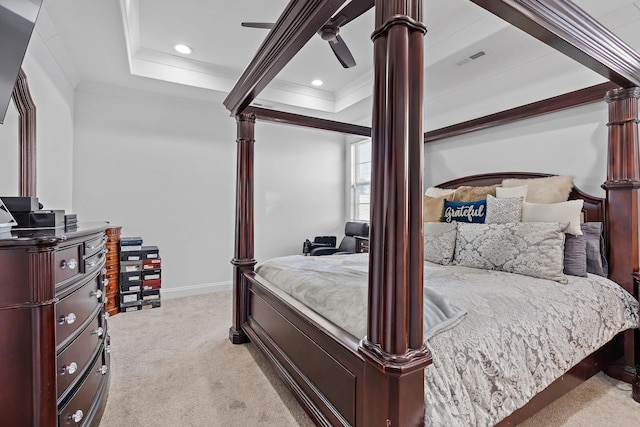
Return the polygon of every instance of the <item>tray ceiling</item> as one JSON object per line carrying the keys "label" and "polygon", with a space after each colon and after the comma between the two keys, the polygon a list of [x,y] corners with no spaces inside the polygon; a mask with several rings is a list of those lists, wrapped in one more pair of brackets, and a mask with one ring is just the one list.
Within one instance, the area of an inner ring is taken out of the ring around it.
{"label": "tray ceiling", "polygon": [[[93,81],[204,99],[221,99],[227,94],[266,36],[268,30],[241,27],[241,21],[274,22],[288,2],[284,0],[208,0],[122,0],[118,2],[79,2],[75,0],[51,0],[46,2],[36,27],[73,83]],[[424,19],[428,30],[425,40],[425,100],[446,102],[447,96],[454,96],[469,87],[494,87],[496,80],[511,85],[526,79],[543,79],[550,69],[543,64],[561,65],[584,75],[568,92],[604,80],[467,0],[425,0]],[[373,14],[371,10],[342,28],[340,34],[350,49],[357,63],[355,67],[346,69],[341,66],[325,41],[318,36],[313,38],[298,55],[259,96],[255,102],[264,106],[329,118],[338,115],[343,120],[366,121],[370,110]],[[611,29],[634,48],[640,51],[640,3],[627,0],[580,0],[575,2]],[[188,56],[177,53],[172,46],[178,43],[188,44],[194,51]],[[321,79],[324,84],[320,89],[310,85],[313,79]]]}

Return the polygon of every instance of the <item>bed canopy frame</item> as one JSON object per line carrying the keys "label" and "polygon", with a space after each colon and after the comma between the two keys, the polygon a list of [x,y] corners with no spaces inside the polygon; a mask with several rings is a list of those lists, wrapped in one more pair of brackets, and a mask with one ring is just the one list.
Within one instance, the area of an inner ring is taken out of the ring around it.
{"label": "bed canopy frame", "polygon": [[[372,128],[253,107],[249,104],[319,29],[345,4],[347,0],[295,0],[291,1],[224,102],[237,122],[237,185],[235,246],[233,264],[234,303],[230,340],[237,344],[252,340],[265,354],[316,423],[326,425],[395,426],[421,425],[423,421],[424,403],[423,369],[432,359],[423,341],[422,320],[423,254],[422,210],[423,188],[423,143],[604,98],[609,107],[607,180],[603,185],[607,195],[601,206],[605,213],[610,277],[638,299],[638,223],[640,176],[640,146],[638,128],[638,101],[640,94],[640,56],[571,2],[564,0],[476,0],[472,1],[607,78],[610,82],[423,134],[422,123],[423,61],[425,27],[422,23],[422,0],[352,0],[375,6],[373,103]],[[255,118],[372,137],[372,178],[369,271],[369,306],[366,338],[361,342],[309,312],[305,307],[261,286],[263,279],[254,273],[253,152]],[[607,374],[634,384],[633,396],[640,402],[640,380],[635,373],[640,360],[640,337],[637,330],[624,332],[614,346],[619,350],[612,365],[606,357],[593,363],[607,362]],[[557,381],[522,410],[522,418],[509,417],[504,424],[510,425],[545,405],[567,390],[556,386]],[[293,352],[307,339],[306,357],[326,371],[313,374],[298,371]],[[336,385],[319,384],[327,377]]]}

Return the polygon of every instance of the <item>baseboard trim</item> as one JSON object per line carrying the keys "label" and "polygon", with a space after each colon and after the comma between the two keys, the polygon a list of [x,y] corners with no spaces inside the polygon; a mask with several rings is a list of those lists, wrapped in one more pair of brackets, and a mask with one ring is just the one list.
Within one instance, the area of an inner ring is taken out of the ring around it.
{"label": "baseboard trim", "polygon": [[161,293],[162,299],[168,299],[189,296],[215,292],[232,290],[233,286],[231,281],[226,282],[222,282],[185,286],[177,288],[162,288]]}

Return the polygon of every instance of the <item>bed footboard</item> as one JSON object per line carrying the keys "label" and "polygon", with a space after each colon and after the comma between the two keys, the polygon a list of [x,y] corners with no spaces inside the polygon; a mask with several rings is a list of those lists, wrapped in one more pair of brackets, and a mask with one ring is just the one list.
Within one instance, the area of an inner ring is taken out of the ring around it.
{"label": "bed footboard", "polygon": [[352,426],[361,425],[362,409],[364,359],[357,352],[358,340],[310,310],[285,293],[271,286],[257,274],[248,271],[243,277],[243,286],[247,296],[246,305],[247,320],[242,328],[250,339],[264,354],[316,424],[330,426]]}

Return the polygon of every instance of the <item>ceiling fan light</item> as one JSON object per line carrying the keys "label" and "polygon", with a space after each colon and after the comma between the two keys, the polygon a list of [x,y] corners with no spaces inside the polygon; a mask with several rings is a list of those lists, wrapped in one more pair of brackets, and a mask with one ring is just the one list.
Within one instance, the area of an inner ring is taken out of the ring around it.
{"label": "ceiling fan light", "polygon": [[319,79],[314,79],[316,80],[312,80],[311,83],[314,86],[321,86],[325,83],[323,81]]}
{"label": "ceiling fan light", "polygon": [[188,46],[184,44],[176,44],[174,47],[175,50],[180,53],[184,54],[188,54],[192,53],[192,49]]}

